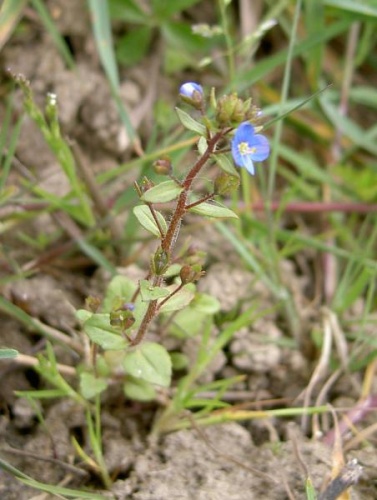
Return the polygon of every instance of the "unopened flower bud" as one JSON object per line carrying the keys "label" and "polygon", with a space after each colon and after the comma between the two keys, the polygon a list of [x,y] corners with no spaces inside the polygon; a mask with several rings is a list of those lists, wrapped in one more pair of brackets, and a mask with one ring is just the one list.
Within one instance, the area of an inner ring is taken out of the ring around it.
{"label": "unopened flower bud", "polygon": [[160,247],[156,250],[154,257],[153,255],[152,264],[153,272],[158,276],[162,276],[168,267],[169,263],[169,256],[167,252]]}
{"label": "unopened flower bud", "polygon": [[237,96],[237,92],[232,94],[223,96],[219,99],[217,103],[216,114],[216,119],[220,127],[227,126],[233,126],[245,121],[250,109],[251,103],[251,99],[244,101]]}
{"label": "unopened flower bud", "polygon": [[88,296],[85,301],[85,303],[86,309],[87,309],[91,312],[96,313],[99,308],[101,304],[101,300],[97,297],[92,296]]}
{"label": "unopened flower bud", "polygon": [[182,284],[186,285],[184,284],[192,283],[199,280],[200,278],[204,273],[202,270],[200,265],[196,265],[192,266],[188,265],[183,265],[180,272],[180,277]]}
{"label": "unopened flower bud", "polygon": [[231,193],[238,189],[240,182],[239,177],[235,175],[231,175],[225,172],[221,172],[216,178],[214,182],[214,188],[215,194],[226,195]]}
{"label": "unopened flower bud", "polygon": [[171,174],[172,170],[172,167],[170,158],[166,156],[161,158],[157,160],[153,163],[154,170],[157,174],[162,175],[167,175]]}
{"label": "unopened flower bud", "polygon": [[114,327],[120,328],[123,332],[124,331],[128,329],[134,324],[135,320],[133,313],[129,310],[121,310],[119,309],[114,311],[114,310],[110,312],[110,325]]}
{"label": "unopened flower bud", "polygon": [[154,183],[151,181],[146,177],[144,177],[141,182],[140,186],[139,187],[142,195],[144,193],[153,187],[154,187]]}
{"label": "unopened flower bud", "polygon": [[197,109],[201,109],[203,102],[203,90],[202,86],[196,83],[192,82],[187,82],[180,86],[179,93],[181,98],[185,102],[189,104]]}

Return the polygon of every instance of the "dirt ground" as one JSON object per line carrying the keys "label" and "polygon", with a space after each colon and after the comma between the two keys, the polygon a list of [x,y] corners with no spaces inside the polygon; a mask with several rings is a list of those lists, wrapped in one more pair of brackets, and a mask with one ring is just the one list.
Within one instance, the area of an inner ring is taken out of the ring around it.
{"label": "dirt ground", "polygon": [[[84,443],[86,434],[83,410],[66,400],[41,404],[46,426],[40,424],[37,410],[24,399],[15,397],[14,391],[42,388],[40,377],[31,368],[3,360],[0,366],[0,455],[31,477],[48,483],[73,488],[89,486],[116,500],[236,500],[305,498],[305,481],[308,473],[317,491],[323,490],[330,479],[334,465],[334,447],[324,443],[320,436],[312,436],[312,426],[304,434],[300,419],[255,420],[181,431],[164,436],[158,443],[151,443],[147,436],[157,408],[153,405],[132,403],[114,390],[104,399],[103,432],[105,459],[114,482],[111,492],[104,492],[98,478],[76,460],[71,435]],[[58,95],[60,119],[65,134],[79,143],[86,160],[96,173],[105,171],[130,157],[129,143],[111,99],[110,91],[97,57],[84,2],[48,2],[54,8],[64,5],[57,20],[59,29],[70,43],[77,65],[74,72],[66,68],[49,37],[31,16],[29,29],[13,37],[0,54],[2,76],[6,79],[6,69],[22,74],[30,81],[38,101],[42,103],[48,91]],[[243,373],[246,378],[229,392],[229,402],[246,407],[262,408],[264,400],[277,400],[275,407],[303,404],[304,394],[317,360],[283,346],[284,325],[275,311],[270,314],[238,332],[225,351],[218,357],[203,378],[203,382]],[[77,254],[63,266],[62,259],[50,257],[47,264],[40,263],[28,279],[8,283],[1,293],[6,297],[46,324],[68,333],[77,327],[74,312],[94,290],[100,294],[107,278]],[[223,312],[233,311],[242,299],[252,295],[268,307],[274,307],[274,301],[265,286],[239,266],[238,258],[214,229],[210,225],[197,228],[197,238],[202,248],[208,252],[207,275],[200,281],[200,289],[218,298]],[[178,81],[169,80],[158,71],[150,73],[157,54],[151,54],[149,59],[122,76],[122,95],[141,138],[145,137],[151,128],[152,106],[155,96],[162,93],[174,106]],[[66,179],[33,122],[25,117],[16,153],[18,163],[10,180],[19,186],[24,172],[54,194],[64,195],[69,188]],[[33,248],[21,244],[16,233],[21,230],[32,237],[42,232],[51,237],[57,230],[56,221],[48,214],[17,226],[6,234],[6,246],[13,260],[24,265],[40,258]],[[352,447],[345,454],[345,461],[356,459],[363,468],[360,481],[352,490],[350,498],[364,500],[377,498],[375,478],[376,449],[370,445]],[[44,339],[7,316],[1,315],[0,345],[17,349],[23,354],[36,355],[44,346]],[[24,500],[53,498],[25,486],[0,469],[0,498],[4,500]],[[352,408],[357,403],[359,379],[352,386],[348,375],[342,375],[332,389],[329,400],[333,406]],[[303,301],[311,284],[310,278],[304,278],[290,262],[283,262],[282,267],[298,301]],[[59,361],[74,366],[79,360],[62,348],[56,347]],[[191,339],[182,343],[180,349],[189,356],[195,356],[198,342]],[[309,329],[315,325],[319,311],[312,308],[304,319]],[[16,90],[15,109],[22,113],[21,94]],[[320,419],[322,429],[332,429],[333,421]],[[133,264],[123,266],[122,273],[134,272]],[[0,118],[4,118],[5,104],[0,103]],[[308,403],[315,404],[318,386]],[[3,276],[10,270],[4,265]]]}

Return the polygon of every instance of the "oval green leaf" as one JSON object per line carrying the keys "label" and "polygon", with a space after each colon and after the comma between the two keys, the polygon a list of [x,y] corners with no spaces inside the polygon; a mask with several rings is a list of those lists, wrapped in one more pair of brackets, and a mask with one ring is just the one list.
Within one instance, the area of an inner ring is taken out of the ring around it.
{"label": "oval green leaf", "polygon": [[[133,208],[133,212],[136,217],[140,223],[146,230],[150,232],[157,237],[162,237],[158,226],[148,206],[144,205],[140,205]],[[167,230],[167,224],[162,214],[155,210],[156,217],[163,232],[163,235],[165,235]]]}
{"label": "oval green leaf", "polygon": [[85,399],[90,399],[103,392],[107,387],[108,384],[105,378],[96,377],[90,373],[85,372],[80,374],[80,389],[81,393]]}
{"label": "oval green leaf", "polygon": [[140,283],[140,291],[142,298],[143,301],[147,302],[161,298],[167,297],[170,293],[168,289],[159,287],[155,287],[151,285],[151,283],[147,280],[141,280]]}
{"label": "oval green leaf", "polygon": [[195,285],[189,284],[182,288],[179,292],[174,295],[165,303],[161,307],[158,311],[165,313],[172,312],[180,310],[189,305],[195,296]]}
{"label": "oval green leaf", "polygon": [[129,398],[133,400],[146,402],[151,401],[156,398],[156,391],[153,385],[143,380],[132,377],[128,377],[128,379],[123,387],[125,395]]}
{"label": "oval green leaf", "polygon": [[103,302],[103,312],[110,312],[117,304],[117,302],[129,302],[131,299],[136,289],[136,284],[126,276],[116,275],[110,282],[107,288],[105,298]]}
{"label": "oval green leaf", "polygon": [[223,171],[233,176],[239,177],[239,173],[238,172],[229,158],[228,155],[224,154],[215,154],[211,155],[211,157],[219,166]]}
{"label": "oval green leaf", "polygon": [[218,218],[234,218],[239,219],[236,213],[226,207],[216,204],[205,202],[194,207],[189,209],[189,211],[197,214],[209,217]]}
{"label": "oval green leaf", "polygon": [[166,349],[157,343],[146,342],[138,345],[128,352],[126,354],[123,364],[126,373],[137,379],[165,387],[169,387],[171,380],[172,365],[170,357]]}
{"label": "oval green leaf", "polygon": [[110,326],[110,315],[106,313],[104,314],[99,314],[95,313],[84,323],[83,327],[85,332],[91,340],[93,342],[106,350],[120,350],[125,348],[128,344],[124,338],[114,329]]}
{"label": "oval green leaf", "polygon": [[177,198],[184,188],[177,183],[176,181],[172,180],[168,180],[157,185],[153,187],[148,190],[141,196],[141,200],[148,203],[163,203],[171,201]]}
{"label": "oval green leaf", "polygon": [[178,115],[178,117],[182,124],[186,129],[190,130],[199,134],[202,136],[206,136],[206,127],[197,121],[192,118],[189,114],[179,108],[175,108]]}

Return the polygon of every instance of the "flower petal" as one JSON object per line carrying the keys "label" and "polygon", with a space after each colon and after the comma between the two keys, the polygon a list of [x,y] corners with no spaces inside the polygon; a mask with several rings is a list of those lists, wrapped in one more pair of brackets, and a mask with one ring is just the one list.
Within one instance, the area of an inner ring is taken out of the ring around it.
{"label": "flower petal", "polygon": [[243,157],[243,165],[242,165],[251,175],[255,175],[255,169],[253,161],[250,155],[248,155]]}
{"label": "flower petal", "polygon": [[255,161],[262,161],[268,158],[268,157],[270,153],[270,148],[269,143],[266,137],[258,134],[253,137],[253,141],[252,146],[256,148],[256,150],[252,155],[252,159]]}
{"label": "flower petal", "polygon": [[238,142],[246,142],[250,144],[252,141],[255,134],[255,130],[253,125],[248,122],[242,122],[237,128],[234,136],[234,140]]}
{"label": "flower petal", "polygon": [[203,89],[201,85],[194,82],[187,82],[183,84],[182,84],[179,90],[179,94],[186,97],[191,98],[193,97],[194,92],[199,92],[202,96],[203,94]]}

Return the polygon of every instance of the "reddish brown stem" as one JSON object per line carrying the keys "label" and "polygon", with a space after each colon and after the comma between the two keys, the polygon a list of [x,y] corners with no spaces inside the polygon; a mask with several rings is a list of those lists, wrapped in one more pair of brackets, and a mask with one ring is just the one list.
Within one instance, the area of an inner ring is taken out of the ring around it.
{"label": "reddish brown stem", "polygon": [[[221,139],[225,135],[226,131],[220,131],[207,141],[207,149],[194,165],[188,173],[182,184],[183,190],[179,197],[166,234],[161,241],[161,247],[170,257],[177,237],[182,219],[187,209],[186,205],[188,194],[193,182],[214,152],[217,144]],[[133,345],[140,343],[144,336],[148,326],[158,311],[158,304],[156,300],[150,302],[147,310],[137,333],[132,342]],[[162,276],[156,276],[154,280],[154,286],[160,286],[163,280]]]}
{"label": "reddish brown stem", "polygon": [[[376,204],[345,202],[293,202],[284,206],[284,213],[291,213],[295,212],[306,213],[340,212],[345,213],[358,213],[363,214],[377,212],[377,204]],[[265,205],[261,202],[253,204],[252,209],[259,212],[265,210]],[[271,210],[275,211],[281,209],[281,202],[276,201],[271,203]]]}
{"label": "reddish brown stem", "polygon": [[190,210],[189,209],[199,205],[203,203],[208,200],[212,199],[214,197],[214,193],[210,193],[202,198],[188,205],[185,206],[186,210]]}
{"label": "reddish brown stem", "polygon": [[182,282],[169,296],[165,297],[158,306],[158,310],[169,300],[177,293],[183,288],[184,284]]}

